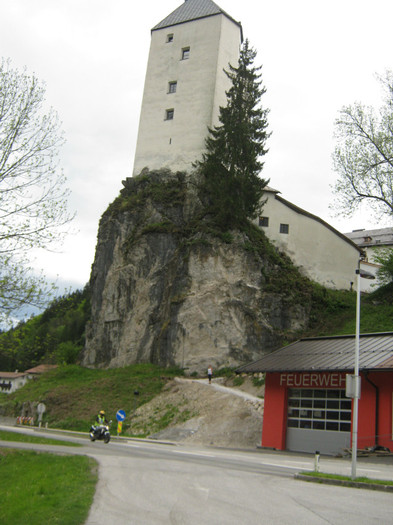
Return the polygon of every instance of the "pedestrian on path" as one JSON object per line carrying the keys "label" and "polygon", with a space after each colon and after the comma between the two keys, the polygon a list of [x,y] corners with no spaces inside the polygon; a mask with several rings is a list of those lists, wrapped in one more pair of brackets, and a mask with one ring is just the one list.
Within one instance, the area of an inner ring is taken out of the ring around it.
{"label": "pedestrian on path", "polygon": [[208,373],[209,384],[211,384],[212,375],[213,371],[212,372],[212,368],[211,364],[208,368],[207,375]]}

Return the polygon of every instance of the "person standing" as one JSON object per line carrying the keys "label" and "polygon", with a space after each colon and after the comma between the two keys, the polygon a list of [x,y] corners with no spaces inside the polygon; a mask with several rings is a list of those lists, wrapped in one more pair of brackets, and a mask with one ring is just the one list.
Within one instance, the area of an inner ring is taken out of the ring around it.
{"label": "person standing", "polygon": [[209,385],[210,384],[211,384],[212,375],[213,371],[212,373],[212,367],[211,364],[208,368],[207,374],[208,374]]}

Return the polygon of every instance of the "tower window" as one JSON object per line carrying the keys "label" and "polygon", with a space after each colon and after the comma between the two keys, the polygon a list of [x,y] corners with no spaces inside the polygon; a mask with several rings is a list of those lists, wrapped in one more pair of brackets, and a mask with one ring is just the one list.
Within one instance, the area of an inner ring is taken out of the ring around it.
{"label": "tower window", "polygon": [[177,87],[177,81],[171,81],[173,82],[169,82],[168,87],[168,93],[176,93]]}
{"label": "tower window", "polygon": [[259,219],[259,226],[264,227],[268,227],[269,225],[269,219],[268,217],[264,217],[260,216]]}
{"label": "tower window", "polygon": [[174,38],[174,35],[172,34],[168,34],[166,40],[167,43],[169,43],[173,42]]}
{"label": "tower window", "polygon": [[166,115],[165,120],[173,120],[174,116],[174,110],[173,108],[171,109],[167,109],[166,111]]}
{"label": "tower window", "polygon": [[190,47],[186,47],[182,49],[182,60],[184,60],[189,59],[190,53]]}
{"label": "tower window", "polygon": [[289,224],[280,224],[280,233],[285,234],[289,234]]}

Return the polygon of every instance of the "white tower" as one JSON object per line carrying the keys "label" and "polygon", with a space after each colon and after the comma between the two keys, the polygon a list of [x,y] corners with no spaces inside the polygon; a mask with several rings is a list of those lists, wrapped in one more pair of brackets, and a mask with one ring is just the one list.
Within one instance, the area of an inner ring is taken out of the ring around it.
{"label": "white tower", "polygon": [[237,65],[242,37],[242,28],[240,23],[235,21],[211,0],[185,0],[183,4],[153,28],[151,32],[151,43],[144,88],[134,166],[133,175],[139,174],[143,168],[156,169],[166,167],[173,171],[190,169],[193,162],[201,157],[208,128],[218,123],[219,106],[226,106],[226,91],[230,84],[223,70],[228,68],[228,64]]}

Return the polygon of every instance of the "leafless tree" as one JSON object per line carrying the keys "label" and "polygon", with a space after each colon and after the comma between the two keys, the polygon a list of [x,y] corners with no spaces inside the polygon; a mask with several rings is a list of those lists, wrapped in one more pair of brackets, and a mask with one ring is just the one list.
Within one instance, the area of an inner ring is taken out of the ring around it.
{"label": "leafless tree", "polygon": [[67,211],[67,203],[68,191],[65,187],[65,178],[59,167],[58,152],[65,140],[57,113],[51,108],[45,113],[43,109],[45,87],[36,77],[12,68],[9,60],[2,59],[0,66],[0,314],[9,313],[25,304],[41,304],[47,295],[48,289],[42,276],[37,276],[32,272],[29,259],[29,251],[38,248],[47,249],[55,242],[61,241],[66,232],[66,226],[72,218]]}

